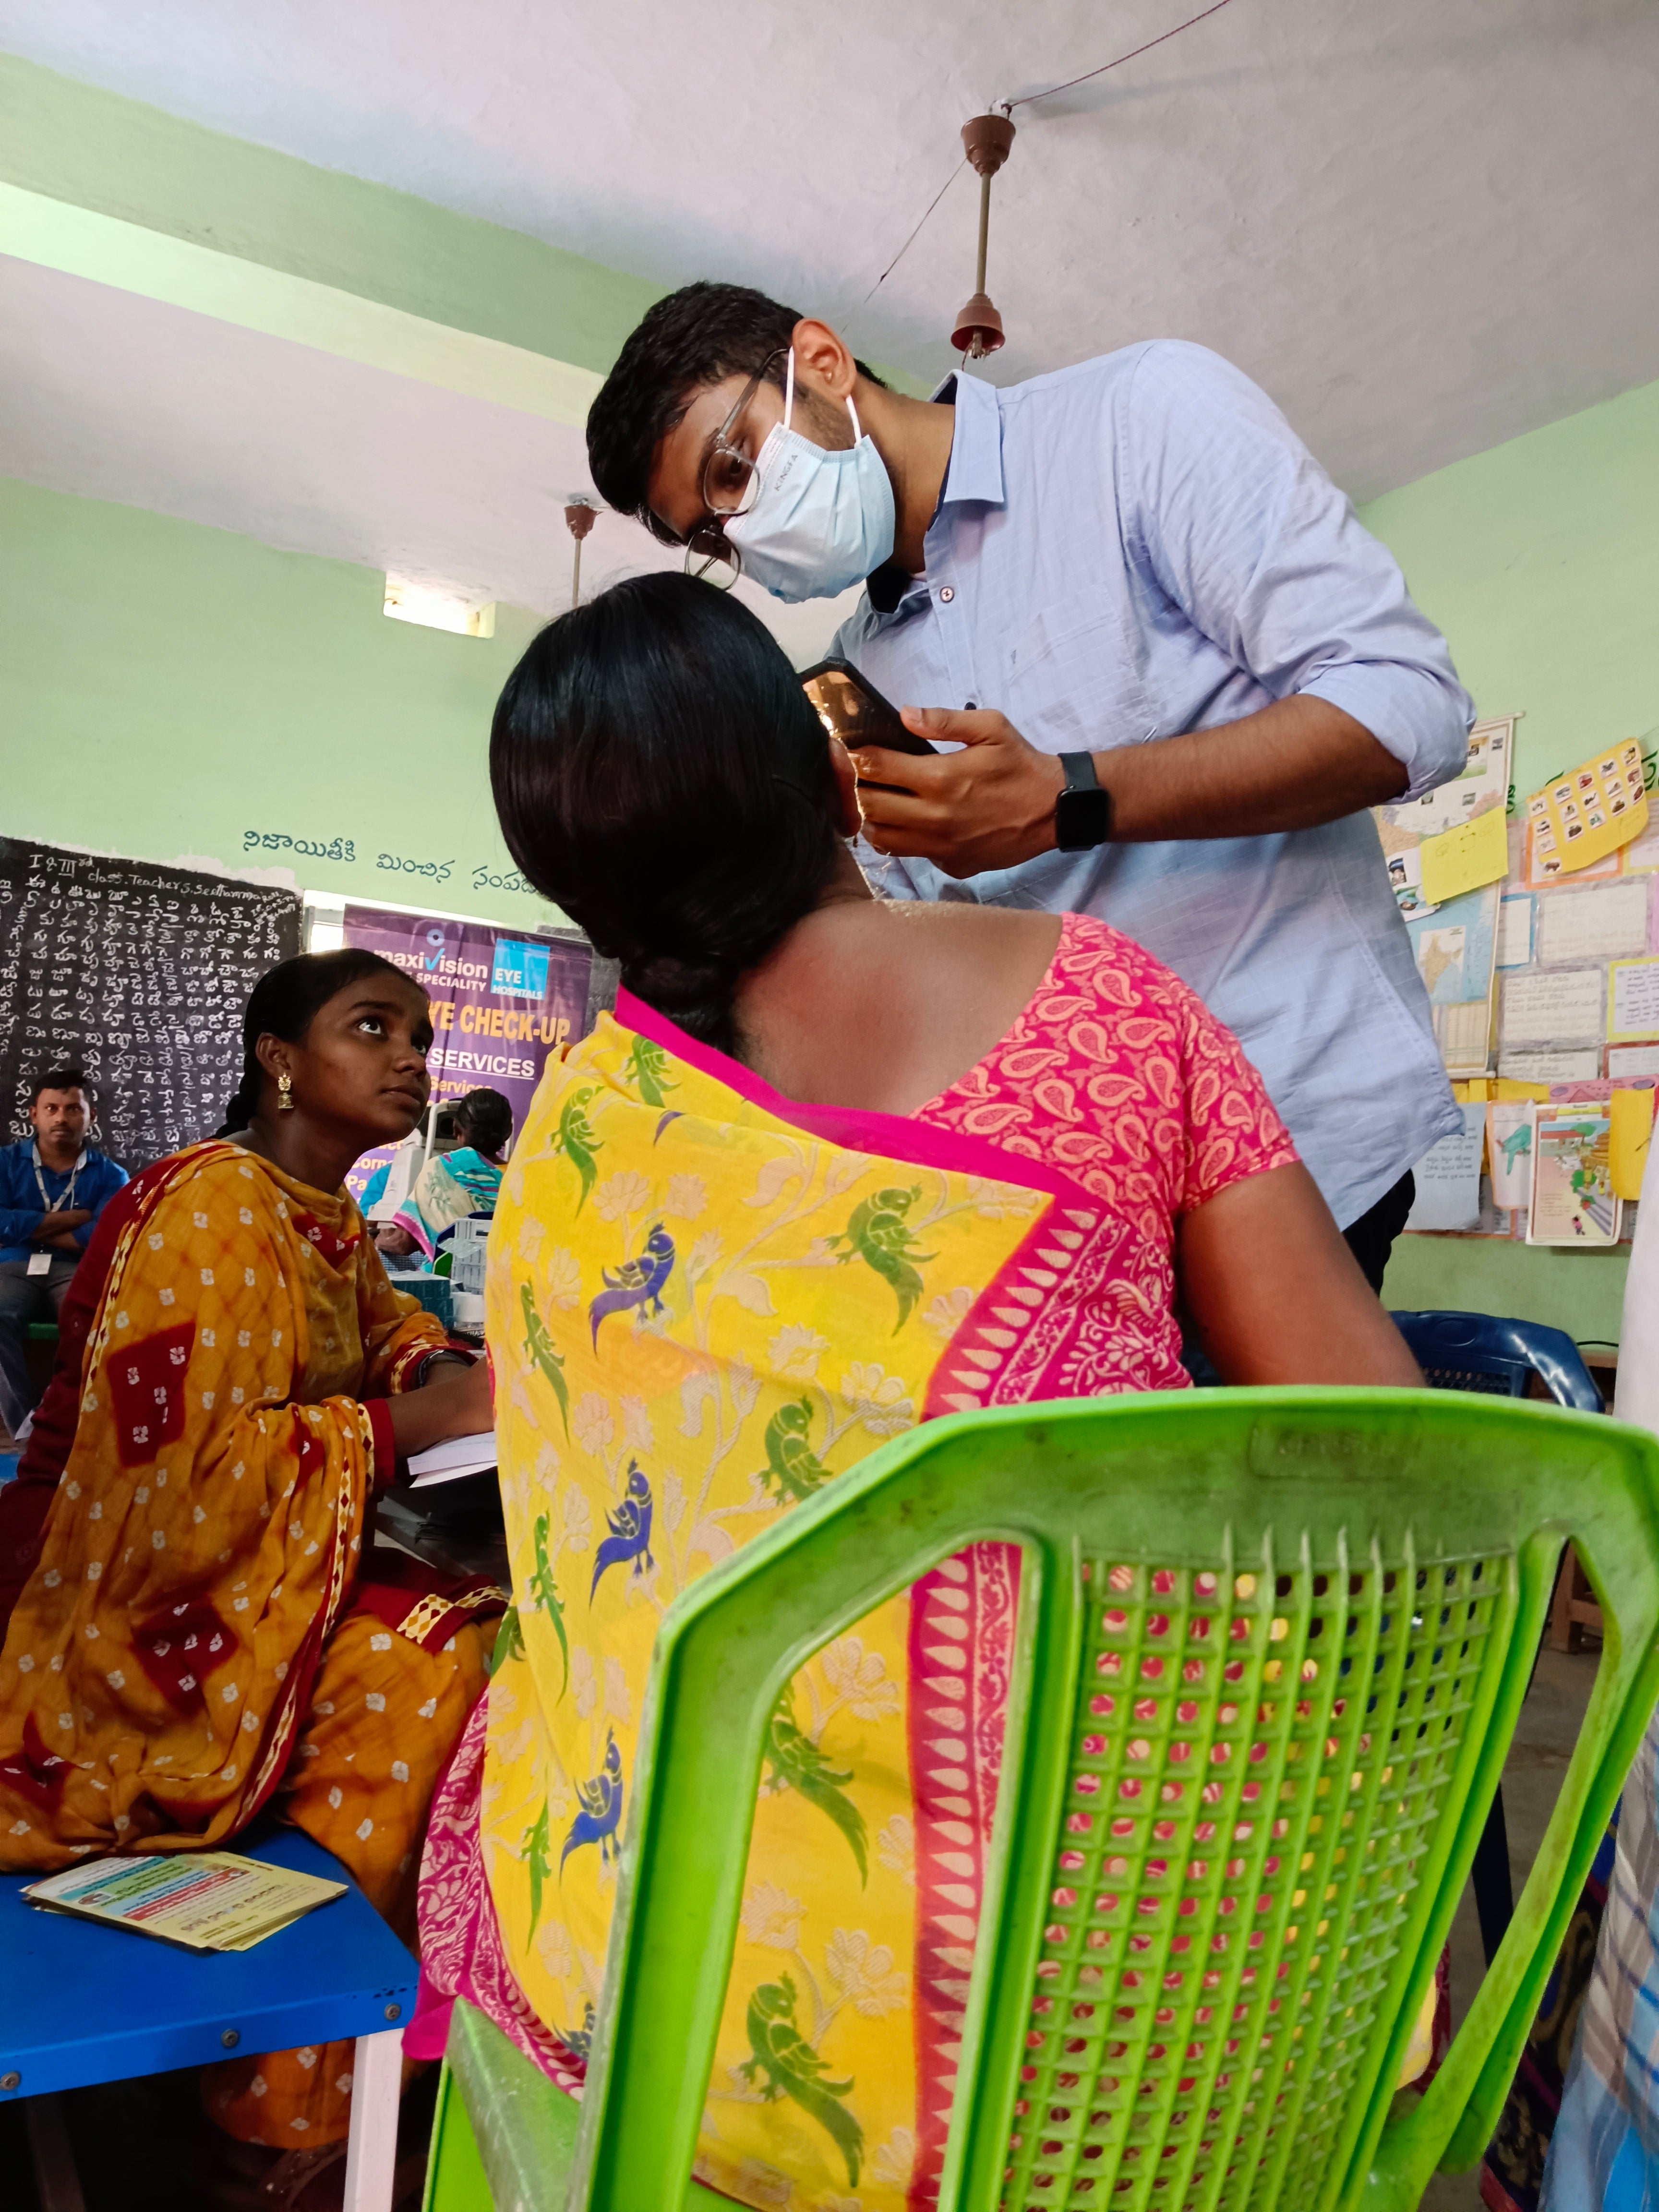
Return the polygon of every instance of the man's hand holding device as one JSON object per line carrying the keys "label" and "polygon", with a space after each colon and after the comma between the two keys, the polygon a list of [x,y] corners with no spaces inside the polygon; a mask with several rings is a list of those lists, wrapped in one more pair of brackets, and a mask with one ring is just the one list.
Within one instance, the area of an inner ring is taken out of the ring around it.
{"label": "man's hand holding device", "polygon": [[926,857],[954,878],[1012,866],[1053,849],[1085,850],[1107,841],[1111,830],[1110,798],[1098,785],[1088,754],[1054,756],[1039,752],[999,711],[906,708],[900,718],[913,737],[959,745],[962,750],[924,762],[898,761],[879,747],[864,745],[852,751],[863,795],[866,836],[884,854]]}

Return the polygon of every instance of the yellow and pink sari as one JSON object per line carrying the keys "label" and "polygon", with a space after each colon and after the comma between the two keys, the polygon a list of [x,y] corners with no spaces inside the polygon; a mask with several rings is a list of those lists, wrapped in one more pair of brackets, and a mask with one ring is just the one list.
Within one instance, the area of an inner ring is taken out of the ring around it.
{"label": "yellow and pink sari", "polygon": [[[372,1554],[372,1502],[395,1468],[388,1397],[415,1385],[445,1336],[439,1324],[392,1286],[352,1200],[311,1189],[234,1143],[195,1146],[144,1172],[109,1205],[64,1304],[59,1361],[17,1480],[0,1502],[0,1613],[15,1592],[0,1663],[0,1868],[44,1871],[106,1850],[204,1848],[228,1842],[270,1807],[341,1857],[386,1918],[412,1935],[417,1856],[432,1792],[484,1680],[479,1613],[500,1612],[500,1595],[480,1584],[453,1588],[400,1553]],[[209,2107],[232,2135],[290,2150],[343,2139],[349,2119],[349,2045],[229,2061],[211,2071]]]}
{"label": "yellow and pink sari", "polygon": [[[433,1992],[466,1995],[565,2087],[576,2089],[595,2021],[651,1644],[665,1610],[702,1572],[917,1420],[996,1403],[1186,1383],[1172,1304],[1175,1220],[1230,1182],[1293,1160],[1290,1141],[1235,1042],[1166,969],[1109,929],[1072,917],[1043,986],[997,1052],[912,1119],[793,1104],[630,999],[544,1077],[502,1186],[487,1295],[503,1495],[517,1599],[489,1687],[436,1802],[422,1881],[422,1956]],[[947,1561],[804,1666],[774,1713],[732,1975],[696,2171],[744,2203],[890,2212],[931,2201],[942,2161],[1000,1760],[1018,1555],[986,1544]]]}

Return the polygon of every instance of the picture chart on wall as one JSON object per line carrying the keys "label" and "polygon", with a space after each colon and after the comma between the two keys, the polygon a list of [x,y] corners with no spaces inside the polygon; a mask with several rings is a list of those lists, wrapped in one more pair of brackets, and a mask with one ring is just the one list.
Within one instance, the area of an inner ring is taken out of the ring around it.
{"label": "picture chart on wall", "polygon": [[[1419,1196],[1407,1227],[1586,1248],[1629,1240],[1651,1136],[1659,1070],[1659,832],[1648,816],[1655,757],[1640,739],[1624,739],[1517,799],[1508,784],[1513,720],[1476,725],[1467,775],[1422,802],[1378,810],[1385,858],[1432,1009],[1437,1043],[1464,1107],[1465,1130],[1444,1140],[1416,1168]],[[1450,861],[1476,866],[1492,878],[1435,901],[1425,891],[1451,880]],[[1489,820],[1486,857],[1466,860],[1469,829]],[[1501,821],[1505,832],[1499,858],[1493,838]],[[1438,854],[1456,833],[1457,854]]]}

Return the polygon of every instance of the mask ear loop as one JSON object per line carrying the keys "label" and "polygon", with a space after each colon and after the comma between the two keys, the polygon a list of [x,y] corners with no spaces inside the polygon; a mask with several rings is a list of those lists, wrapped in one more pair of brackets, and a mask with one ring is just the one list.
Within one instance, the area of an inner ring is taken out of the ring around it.
{"label": "mask ear loop", "polygon": [[[793,346],[789,349],[786,380],[786,400],[781,428],[787,433],[791,428],[795,379],[795,357]],[[849,392],[846,401],[854,433],[854,442],[855,447],[860,442],[863,434],[854,403]]]}

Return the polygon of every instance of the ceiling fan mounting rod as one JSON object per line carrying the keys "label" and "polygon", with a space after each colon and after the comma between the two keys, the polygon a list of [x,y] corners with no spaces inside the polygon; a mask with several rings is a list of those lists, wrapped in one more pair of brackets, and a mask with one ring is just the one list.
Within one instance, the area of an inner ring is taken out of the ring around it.
{"label": "ceiling fan mounting rod", "polygon": [[961,128],[967,159],[981,178],[981,191],[975,293],[957,315],[951,342],[970,360],[979,360],[1005,343],[1000,317],[986,292],[991,180],[1006,161],[1016,132],[1004,102],[992,110],[972,118]]}

